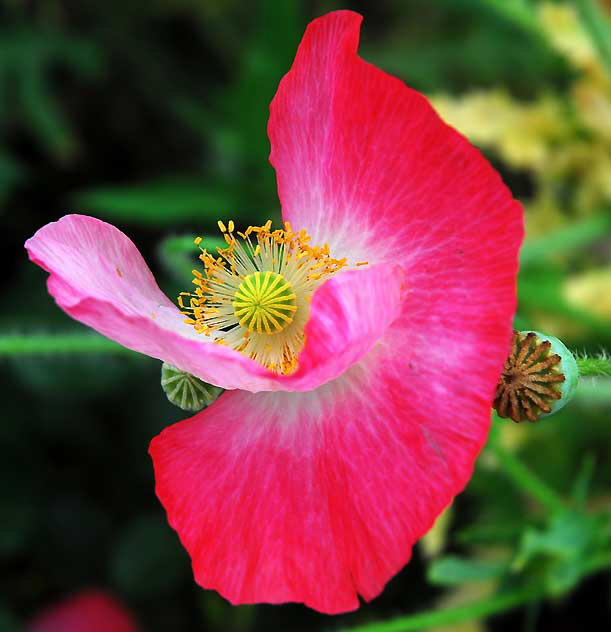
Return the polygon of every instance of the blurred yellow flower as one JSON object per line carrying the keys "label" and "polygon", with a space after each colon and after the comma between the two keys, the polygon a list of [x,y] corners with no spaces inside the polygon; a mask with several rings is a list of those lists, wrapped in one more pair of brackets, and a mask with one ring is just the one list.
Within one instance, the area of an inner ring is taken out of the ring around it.
{"label": "blurred yellow flower", "polygon": [[575,306],[586,310],[602,318],[611,320],[611,267],[596,270],[592,270],[570,277],[566,282],[564,286],[564,293],[565,297],[569,303]]}
{"label": "blurred yellow flower", "polygon": [[597,54],[587,34],[582,28],[575,8],[567,4],[560,4],[549,2],[542,2],[538,8],[538,16],[543,31],[553,47],[569,59],[578,68],[590,68],[598,63]]}
{"label": "blurred yellow flower", "polygon": [[531,199],[525,201],[528,233],[537,235],[566,223],[568,217],[586,216],[599,211],[611,202],[611,80],[581,23],[574,8],[568,4],[545,2],[539,5],[538,14],[542,32],[554,48],[576,68],[578,75],[566,93],[542,93],[533,102],[521,102],[502,89],[480,90],[456,97],[435,94],[430,98],[442,117],[464,134],[475,144],[494,151],[512,168],[529,170],[534,178],[535,190]]}
{"label": "blurred yellow flower", "polygon": [[521,103],[501,89],[486,91],[478,91],[456,98],[440,95],[431,97],[433,105],[444,119],[464,134],[476,145],[494,147],[510,165],[521,168],[543,169],[552,148],[570,135],[570,128],[566,121],[567,117],[561,102],[551,95],[542,97],[534,103]]}

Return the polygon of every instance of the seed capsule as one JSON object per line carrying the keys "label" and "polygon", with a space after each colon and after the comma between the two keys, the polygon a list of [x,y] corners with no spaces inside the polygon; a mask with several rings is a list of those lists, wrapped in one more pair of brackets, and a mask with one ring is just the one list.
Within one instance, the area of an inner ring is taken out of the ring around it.
{"label": "seed capsule", "polygon": [[505,363],[497,388],[493,405],[500,417],[509,418],[518,423],[525,420],[534,422],[561,409],[572,397],[576,389],[578,378],[578,369],[574,356],[559,339],[539,332],[513,332],[511,351]]}

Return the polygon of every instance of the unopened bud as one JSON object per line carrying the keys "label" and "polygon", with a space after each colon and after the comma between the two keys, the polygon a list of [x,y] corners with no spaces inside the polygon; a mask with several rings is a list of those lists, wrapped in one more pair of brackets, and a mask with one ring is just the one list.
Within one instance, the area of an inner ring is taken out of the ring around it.
{"label": "unopened bud", "polygon": [[198,411],[212,404],[224,390],[221,388],[208,384],[188,373],[184,372],[169,364],[163,362],[161,373],[161,385],[169,401],[180,408],[187,411]]}

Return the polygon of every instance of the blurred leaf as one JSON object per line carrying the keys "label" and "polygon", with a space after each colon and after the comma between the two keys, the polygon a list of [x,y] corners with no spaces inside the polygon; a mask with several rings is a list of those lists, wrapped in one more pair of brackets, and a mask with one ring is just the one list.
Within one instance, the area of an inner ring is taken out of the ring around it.
{"label": "blurred leaf", "polygon": [[97,216],[128,222],[134,222],[159,226],[171,226],[179,222],[194,221],[205,223],[215,222],[219,218],[227,218],[236,205],[235,195],[229,187],[207,184],[197,179],[170,178],[154,182],[118,187],[108,187],[76,193],[74,197],[77,206],[85,208]]}
{"label": "blurred leaf", "polygon": [[526,0],[476,0],[482,7],[493,11],[504,18],[530,31],[538,31],[538,25],[534,8],[533,2]]}
{"label": "blurred leaf", "polygon": [[578,508],[584,508],[586,503],[594,471],[595,463],[595,458],[593,454],[587,454],[584,458],[580,469],[574,483],[571,495],[573,501]]}
{"label": "blurred leaf", "polygon": [[573,306],[565,299],[563,289],[564,275],[562,271],[556,267],[551,265],[539,266],[532,266],[520,272],[518,287],[518,292],[521,316],[526,318],[531,310],[545,310],[557,317],[562,316],[577,324],[589,328],[589,334],[597,337],[600,343],[605,344],[611,340],[611,330],[608,323],[584,310]]}
{"label": "blurred leaf", "polygon": [[608,209],[601,213],[580,221],[574,222],[569,226],[536,238],[526,239],[521,249],[520,256],[520,263],[522,267],[540,263],[557,254],[566,254],[579,249],[611,233],[611,213]]}
{"label": "blurred leaf", "polygon": [[[94,75],[101,69],[101,57],[92,42],[45,30],[39,30],[14,27],[0,31],[0,80],[10,95],[17,95],[17,107],[16,116],[30,131],[34,138],[46,148],[48,152],[60,160],[70,158],[75,152],[77,143],[76,138],[63,112],[55,90],[57,83],[52,81],[52,72],[61,66],[74,73],[89,77]],[[7,104],[1,103],[5,108]]]}
{"label": "blurred leaf", "polygon": [[547,562],[542,568],[546,589],[553,595],[562,594],[573,588],[588,571],[588,559],[597,552],[598,548],[605,541],[600,521],[582,512],[572,511],[563,511],[554,516],[545,532],[531,527],[524,532],[517,554],[511,568],[522,570],[529,564],[536,564],[537,558],[544,558]]}
{"label": "blurred leaf", "polygon": [[206,591],[201,595],[200,602],[203,612],[203,617],[209,627],[214,630],[218,630],[224,632],[229,629],[232,632],[246,632],[253,629],[256,619],[257,608],[253,605],[233,605],[229,603],[218,594],[211,591]]}
{"label": "blurred leaf", "polygon": [[[467,87],[505,85],[514,93],[532,96],[541,89],[543,83],[566,82],[567,68],[563,59],[554,52],[536,28],[532,28],[527,12],[516,8],[523,3],[502,0],[439,0],[434,3],[405,3],[404,18],[394,22],[375,43],[368,42],[366,30],[362,54],[365,59],[402,78],[417,89],[430,93],[442,91],[463,92]],[[520,74],[514,71],[520,67]]]}
{"label": "blurred leaf", "polygon": [[476,601],[395,618],[388,621],[369,623],[352,627],[341,628],[338,632],[417,632],[439,626],[452,625],[464,622],[483,619],[491,615],[507,611],[521,605],[539,600],[542,596],[542,590],[535,586],[525,586],[522,588],[496,594]]}
{"label": "blurred leaf", "polygon": [[24,175],[24,168],[12,157],[0,147],[0,213],[2,212],[2,208],[3,203],[11,191],[22,179]]}
{"label": "blurred leaf", "polygon": [[211,95],[211,100],[207,103],[187,97],[176,97],[173,101],[175,110],[184,122],[207,143],[212,143],[214,159],[211,166],[216,176],[223,178],[243,179],[241,194],[235,205],[228,205],[225,210],[251,211],[258,206],[264,222],[269,216],[270,201],[276,206],[274,172],[268,162],[269,144],[267,133],[267,123],[269,116],[269,105],[277,89],[279,81],[289,69],[303,31],[302,2],[277,2],[273,0],[262,0],[253,21],[253,27],[244,44],[247,54],[242,56],[236,78],[228,89]]}
{"label": "blurred leaf", "polygon": [[449,555],[432,562],[429,567],[427,576],[430,582],[440,585],[459,585],[465,582],[476,581],[481,581],[498,578],[504,574],[508,568],[508,562],[493,562],[467,559]]}
{"label": "blurred leaf", "polygon": [[573,0],[576,6],[583,25],[590,37],[601,59],[605,65],[610,76],[611,76],[611,25],[601,8],[594,0]]}
{"label": "blurred leaf", "polygon": [[[192,269],[202,267],[198,259],[200,252],[199,248],[195,245],[193,236],[176,236],[174,237],[169,237],[161,241],[158,248],[158,255],[160,260],[166,269],[171,272],[177,280],[187,281],[192,277]],[[199,245],[203,249],[215,253],[218,248],[223,248],[227,245],[224,239],[215,235],[202,235],[202,240]]]}
{"label": "blurred leaf", "polygon": [[44,145],[49,151],[61,160],[69,158],[76,150],[76,140],[64,116],[51,95],[50,89],[45,80],[43,68],[39,65],[38,60],[33,60],[32,64],[24,65],[20,82],[22,110],[22,114],[36,139]]}
{"label": "blurred leaf", "polygon": [[457,541],[463,544],[490,544],[508,542],[514,542],[521,532],[522,524],[518,520],[513,524],[491,525],[474,524],[467,526],[459,531],[456,537]]}

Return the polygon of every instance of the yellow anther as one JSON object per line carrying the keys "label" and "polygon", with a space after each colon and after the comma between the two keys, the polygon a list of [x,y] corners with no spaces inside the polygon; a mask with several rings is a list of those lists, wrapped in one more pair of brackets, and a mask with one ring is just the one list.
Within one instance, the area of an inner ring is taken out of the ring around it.
{"label": "yellow anther", "polygon": [[194,241],[195,245],[199,245],[202,241],[202,238],[203,237],[199,236],[194,239]]}
{"label": "yellow anther", "polygon": [[194,292],[180,294],[179,307],[197,333],[222,335],[215,343],[228,345],[276,372],[289,373],[297,367],[297,358],[305,340],[304,329],[308,316],[311,295],[321,282],[347,265],[346,259],[332,259],[329,245],[312,246],[310,238],[303,229],[295,232],[289,222],[285,222],[282,229],[272,230],[271,220],[260,226],[250,226],[243,232],[235,232],[235,223],[230,219],[226,225],[222,220],[217,223],[226,243],[211,253],[201,247],[202,237],[195,239],[203,269],[193,271]]}

